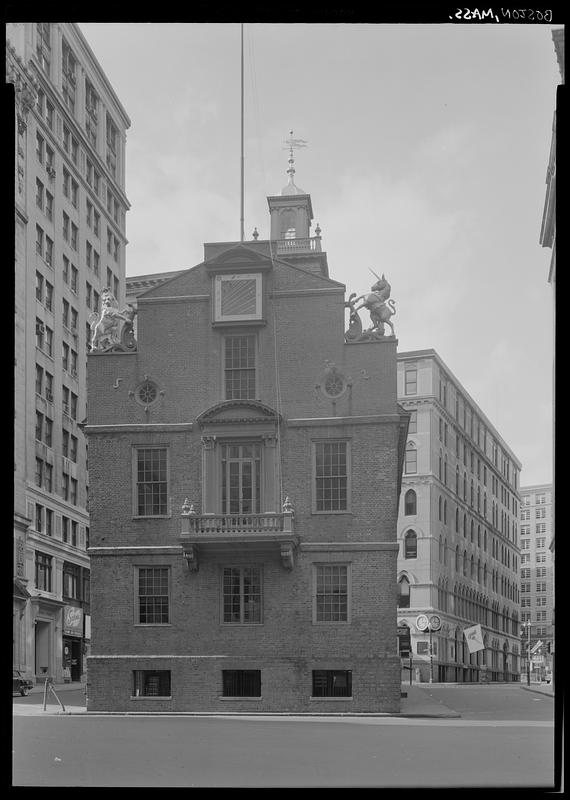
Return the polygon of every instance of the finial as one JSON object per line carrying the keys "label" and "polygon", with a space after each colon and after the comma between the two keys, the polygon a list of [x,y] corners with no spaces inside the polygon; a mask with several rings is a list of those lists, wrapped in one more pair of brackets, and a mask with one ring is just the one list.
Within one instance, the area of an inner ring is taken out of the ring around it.
{"label": "finial", "polygon": [[293,176],[295,172],[293,152],[294,148],[298,149],[307,146],[307,142],[305,140],[297,138],[293,138],[293,130],[290,130],[290,137],[283,142],[288,146],[282,149],[289,149],[289,157],[288,161],[289,165],[287,172],[289,176],[289,183],[293,183]]}
{"label": "finial", "polygon": [[294,508],[288,496],[287,495],[283,504],[283,512],[292,514],[294,512]]}
{"label": "finial", "polygon": [[321,230],[321,229],[318,222],[317,225],[315,229],[315,233],[318,238],[320,238]]}
{"label": "finial", "polygon": [[258,233],[256,226],[252,234],[253,239],[256,240],[257,240],[259,236],[259,231]]}

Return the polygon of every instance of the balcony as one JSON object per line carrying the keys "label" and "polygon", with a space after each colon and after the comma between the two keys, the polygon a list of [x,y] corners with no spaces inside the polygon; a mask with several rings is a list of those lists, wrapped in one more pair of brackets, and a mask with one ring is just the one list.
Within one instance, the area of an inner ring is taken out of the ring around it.
{"label": "balcony", "polygon": [[293,568],[295,551],[299,539],[293,530],[294,511],[287,498],[284,504],[282,513],[234,514],[196,514],[192,506],[186,500],[182,508],[180,542],[190,571],[198,571],[199,557],[209,553],[235,552],[237,548],[242,552],[271,553],[278,554],[284,567],[289,570]]}
{"label": "balcony", "polygon": [[302,238],[280,239],[275,242],[276,246],[277,255],[314,252],[321,252],[321,236],[315,236],[317,237]]}

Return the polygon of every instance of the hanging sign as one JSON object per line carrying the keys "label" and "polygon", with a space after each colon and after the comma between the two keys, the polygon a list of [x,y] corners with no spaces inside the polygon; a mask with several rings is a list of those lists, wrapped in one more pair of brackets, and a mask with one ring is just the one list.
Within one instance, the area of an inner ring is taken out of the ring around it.
{"label": "hanging sign", "polygon": [[83,609],[75,606],[65,605],[63,611],[63,625],[64,633],[80,636],[83,636]]}
{"label": "hanging sign", "polygon": [[467,643],[468,649],[470,653],[478,652],[480,650],[484,649],[482,632],[480,623],[464,629],[464,632]]}

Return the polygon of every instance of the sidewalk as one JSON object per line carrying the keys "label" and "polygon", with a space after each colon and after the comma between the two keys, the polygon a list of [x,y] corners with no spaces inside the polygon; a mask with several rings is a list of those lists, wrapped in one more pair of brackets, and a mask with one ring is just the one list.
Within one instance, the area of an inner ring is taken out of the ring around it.
{"label": "sidewalk", "polygon": [[544,683],[531,683],[530,687],[525,683],[521,683],[521,688],[525,690],[545,695],[546,696],[555,697],[555,692],[552,683],[548,684]]}
{"label": "sidewalk", "polygon": [[[424,718],[457,718],[462,715],[431,697],[425,689],[415,685],[402,685],[401,689],[407,696],[401,698],[400,713],[374,713],[369,716],[384,717],[409,718],[413,717]],[[81,683],[54,684],[55,691],[65,708],[65,713],[50,691],[47,696],[46,711],[43,710],[43,701],[36,704],[13,702],[13,716],[37,716],[72,714],[87,714],[86,706],[67,706],[65,700],[65,692],[72,689],[84,689],[85,685]],[[172,712],[177,716],[203,716],[201,712]],[[30,690],[30,694],[38,694],[43,695],[44,686],[37,686]],[[283,715],[272,713],[263,716],[315,716],[311,715],[288,713]],[[207,716],[225,716],[222,712],[218,714],[210,712]],[[115,712],[118,716],[130,714],[128,712]],[[355,717],[365,717],[369,715],[364,714],[354,714]],[[320,714],[316,716],[330,716],[334,720],[335,715]],[[352,715],[343,713],[342,718]],[[109,716],[114,712],[106,712]],[[243,716],[251,716],[250,713]]]}

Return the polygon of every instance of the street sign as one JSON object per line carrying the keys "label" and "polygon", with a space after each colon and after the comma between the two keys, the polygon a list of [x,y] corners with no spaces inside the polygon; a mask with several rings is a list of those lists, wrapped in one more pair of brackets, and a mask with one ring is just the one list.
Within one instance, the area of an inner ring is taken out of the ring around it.
{"label": "street sign", "polygon": [[426,631],[429,626],[429,620],[426,614],[420,614],[416,619],[416,627],[421,631]]}
{"label": "street sign", "polygon": [[535,642],[537,643],[531,648],[531,654],[535,653],[538,650],[542,647],[543,643],[540,639],[539,641]]}
{"label": "street sign", "polygon": [[439,616],[435,615],[431,615],[429,619],[429,624],[431,628],[431,630],[435,632],[440,630],[441,626],[441,620]]}

